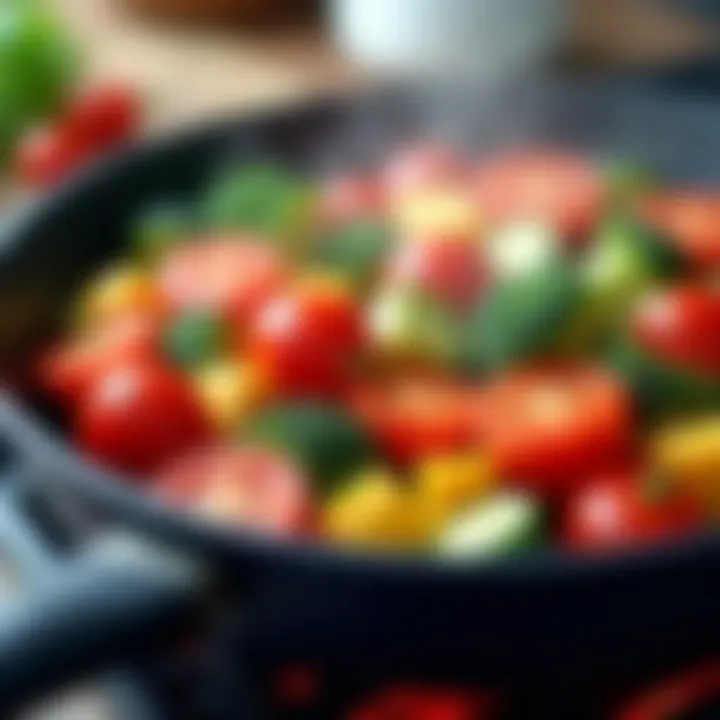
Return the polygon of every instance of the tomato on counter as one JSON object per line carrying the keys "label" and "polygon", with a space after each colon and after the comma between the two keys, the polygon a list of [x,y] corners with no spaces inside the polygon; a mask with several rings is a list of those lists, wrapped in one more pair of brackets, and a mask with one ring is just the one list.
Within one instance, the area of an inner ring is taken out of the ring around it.
{"label": "tomato on counter", "polygon": [[[132,222],[125,255],[94,273],[69,310],[66,336],[42,357],[36,373],[84,452],[107,465],[154,478],[165,500],[228,526],[300,537],[310,532],[325,542],[375,552],[425,553],[451,564],[534,553],[553,543],[581,553],[612,551],[677,537],[709,525],[720,503],[720,292],[714,279],[687,262],[685,241],[646,217],[643,196],[662,197],[662,188],[646,186],[638,169],[610,174],[596,162],[560,150],[518,151],[481,163],[472,178],[465,158],[436,142],[404,148],[379,164],[316,183],[276,162],[225,163],[196,198],[155,198]],[[116,85],[84,95],[67,112],[75,133],[109,141],[130,130],[136,116],[131,91]],[[440,713],[457,706],[444,698],[426,706]]]}

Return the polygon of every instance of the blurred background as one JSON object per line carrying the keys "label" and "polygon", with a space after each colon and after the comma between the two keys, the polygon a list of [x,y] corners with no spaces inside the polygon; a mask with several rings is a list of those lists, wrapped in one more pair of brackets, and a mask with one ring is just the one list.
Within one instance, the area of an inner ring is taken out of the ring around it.
{"label": "blurred background", "polygon": [[[0,0],[0,158],[2,162],[0,206],[10,211],[15,204],[56,187],[94,157],[106,153],[136,135],[153,135],[229,113],[240,114],[261,107],[290,104],[328,93],[350,93],[397,76],[419,80],[445,73],[462,75],[478,82],[503,82],[513,75],[549,71],[580,75],[603,73],[659,77],[689,69],[689,78],[704,73],[714,79],[720,20],[720,2],[689,0],[318,0],[45,0]],[[106,720],[137,716],[119,713],[104,685],[62,703],[52,702],[38,716],[50,720]],[[68,140],[66,106],[76,105],[75,116],[101,117],[102,137]],[[13,586],[9,578],[1,587]]]}

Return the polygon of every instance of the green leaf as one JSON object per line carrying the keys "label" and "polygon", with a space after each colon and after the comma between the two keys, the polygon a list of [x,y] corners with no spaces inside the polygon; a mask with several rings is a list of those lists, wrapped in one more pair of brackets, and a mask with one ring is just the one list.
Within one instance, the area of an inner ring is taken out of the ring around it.
{"label": "green leaf", "polygon": [[166,329],[163,338],[163,346],[166,354],[174,363],[182,367],[192,368],[200,365],[209,359],[219,356],[228,345],[228,330],[224,322],[214,315],[203,311],[194,311],[182,314],[173,320]]}

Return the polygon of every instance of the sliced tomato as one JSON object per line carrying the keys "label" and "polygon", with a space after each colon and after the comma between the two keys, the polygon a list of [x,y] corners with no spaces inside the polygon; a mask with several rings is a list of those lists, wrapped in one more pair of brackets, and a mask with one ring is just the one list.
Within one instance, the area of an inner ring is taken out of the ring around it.
{"label": "sliced tomato", "polygon": [[76,430],[80,446],[93,457],[121,469],[136,472],[153,472],[172,457],[199,445],[209,436],[210,426],[191,388],[184,378],[156,363],[133,363],[112,368],[97,378],[88,389],[77,407]]}
{"label": "sliced tomato", "polygon": [[162,497],[174,505],[194,509],[212,519],[239,526],[285,535],[296,535],[309,529],[312,505],[308,485],[305,478],[287,458],[266,448],[217,446],[199,450],[172,460],[158,475],[158,489]]}
{"label": "sliced tomato", "polygon": [[379,693],[350,713],[347,720],[488,720],[495,716],[495,702],[485,693],[422,687],[409,685],[391,688]]}
{"label": "sliced tomato", "polygon": [[364,341],[364,332],[360,310],[355,299],[343,288],[320,283],[296,287],[267,303],[253,323],[248,336],[248,355],[267,378],[273,391],[280,396],[335,397],[346,388]]}
{"label": "sliced tomato", "polygon": [[604,190],[600,172],[591,163],[577,156],[557,151],[539,150],[532,152],[503,155],[482,163],[474,182],[476,195],[489,224],[496,226],[512,221],[533,220],[547,223],[571,239],[580,237],[590,229],[599,217],[604,201]]}
{"label": "sliced tomato", "polygon": [[658,357],[687,368],[716,376],[720,374],[720,297],[720,290],[694,285],[659,291],[644,298],[636,308],[632,318],[632,330],[634,337],[643,349]]}
{"label": "sliced tomato", "polygon": [[475,391],[445,380],[421,377],[411,377],[357,389],[351,403],[354,411],[387,458],[401,465],[410,466],[435,455],[467,448],[473,440],[473,427],[475,419],[477,396]]}
{"label": "sliced tomato", "polygon": [[682,193],[652,195],[641,202],[641,213],[645,219],[665,233],[685,255],[692,265],[699,270],[720,270],[720,194],[708,192]]}
{"label": "sliced tomato", "polygon": [[[681,720],[705,709],[709,710],[709,705],[714,702],[720,709],[720,662],[712,662],[693,669],[677,677],[670,679],[651,689],[632,701],[615,715],[615,720]],[[712,716],[707,714],[708,719]]]}
{"label": "sliced tomato", "polygon": [[388,282],[392,284],[415,286],[427,292],[430,297],[456,309],[465,309],[472,305],[477,298],[484,283],[484,273],[480,253],[476,244],[466,239],[449,236],[440,236],[432,238],[413,240],[400,244],[389,261]]}
{"label": "sliced tomato", "polygon": [[448,147],[437,143],[426,143],[403,148],[390,158],[384,169],[382,185],[387,196],[391,201],[400,199],[414,193],[434,188],[457,185],[465,178],[466,170],[457,154]]}
{"label": "sliced tomato", "polygon": [[283,286],[287,276],[284,264],[276,250],[261,238],[242,236],[220,236],[201,239],[189,244],[175,246],[166,256],[158,271],[159,286],[169,306],[176,311],[193,310],[208,310],[224,315],[242,332],[259,308]]}
{"label": "sliced tomato", "polygon": [[565,511],[564,526],[564,536],[566,544],[573,549],[590,551],[632,547],[682,535],[699,526],[702,516],[697,506],[684,496],[659,494],[656,498],[640,473],[631,471],[602,476],[592,481],[571,498]]}
{"label": "sliced tomato", "polygon": [[159,326],[156,319],[145,316],[126,316],[88,336],[73,340],[59,342],[41,355],[37,369],[37,376],[41,389],[60,401],[70,404],[78,402],[96,379],[110,368],[141,360],[149,361],[158,357]]}
{"label": "sliced tomato", "polygon": [[478,419],[479,440],[484,445],[499,476],[531,490],[552,494],[565,493],[573,489],[587,477],[588,472],[613,466],[629,452],[633,429],[633,420],[629,393],[613,376],[593,367],[564,365],[519,371],[494,382],[485,391]]}
{"label": "sliced tomato", "polygon": [[384,194],[377,177],[370,173],[355,173],[331,178],[323,188],[321,204],[323,217],[332,223],[347,223],[370,218],[376,218],[381,216],[385,209]]}

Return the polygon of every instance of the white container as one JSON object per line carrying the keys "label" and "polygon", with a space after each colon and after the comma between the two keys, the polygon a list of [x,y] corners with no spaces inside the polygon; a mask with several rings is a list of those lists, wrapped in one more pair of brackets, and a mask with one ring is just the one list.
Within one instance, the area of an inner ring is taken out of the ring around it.
{"label": "white container", "polygon": [[367,70],[393,75],[426,77],[450,75],[454,76],[487,77],[507,76],[525,72],[549,59],[563,41],[567,24],[567,0],[331,0],[331,26],[337,44],[350,59]]}

